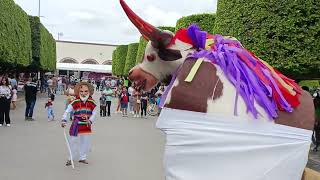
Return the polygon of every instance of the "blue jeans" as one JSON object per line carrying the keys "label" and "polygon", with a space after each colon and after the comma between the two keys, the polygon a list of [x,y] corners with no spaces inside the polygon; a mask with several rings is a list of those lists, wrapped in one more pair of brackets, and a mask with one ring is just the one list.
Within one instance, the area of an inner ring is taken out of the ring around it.
{"label": "blue jeans", "polygon": [[34,101],[26,101],[26,106],[25,117],[31,117],[32,119],[34,107],[36,102],[36,100],[32,100]]}
{"label": "blue jeans", "polygon": [[47,107],[47,111],[48,119],[53,120],[54,116],[53,108],[51,107]]}

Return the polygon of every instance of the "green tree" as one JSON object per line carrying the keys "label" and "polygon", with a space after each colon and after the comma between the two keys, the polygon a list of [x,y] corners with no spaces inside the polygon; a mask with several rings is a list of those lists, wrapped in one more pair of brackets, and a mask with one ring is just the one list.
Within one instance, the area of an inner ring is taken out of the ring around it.
{"label": "green tree", "polygon": [[285,74],[296,79],[306,79],[320,76],[320,12],[320,1],[286,0],[279,1],[275,0],[218,0],[217,18],[215,26],[215,32],[219,34],[234,36],[248,49],[252,51],[258,56],[280,70]]}

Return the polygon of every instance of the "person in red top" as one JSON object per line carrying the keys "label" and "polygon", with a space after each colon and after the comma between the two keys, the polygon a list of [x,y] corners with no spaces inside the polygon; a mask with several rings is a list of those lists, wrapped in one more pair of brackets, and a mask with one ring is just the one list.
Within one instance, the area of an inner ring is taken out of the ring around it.
{"label": "person in red top", "polygon": [[120,99],[122,114],[123,116],[127,117],[127,111],[129,99],[129,92],[128,94],[127,90],[125,86],[122,88],[122,92],[121,92],[119,97]]}

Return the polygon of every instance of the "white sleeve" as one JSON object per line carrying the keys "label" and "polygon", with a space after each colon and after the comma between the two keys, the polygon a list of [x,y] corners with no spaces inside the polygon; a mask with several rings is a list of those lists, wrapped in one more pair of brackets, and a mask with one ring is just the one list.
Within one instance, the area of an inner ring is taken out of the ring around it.
{"label": "white sleeve", "polygon": [[62,122],[67,122],[67,117],[69,113],[73,111],[73,108],[71,104],[69,104],[63,115],[62,120]]}
{"label": "white sleeve", "polygon": [[96,106],[93,110],[92,114],[89,119],[92,123],[93,121],[94,123],[96,115],[98,110],[98,106]]}

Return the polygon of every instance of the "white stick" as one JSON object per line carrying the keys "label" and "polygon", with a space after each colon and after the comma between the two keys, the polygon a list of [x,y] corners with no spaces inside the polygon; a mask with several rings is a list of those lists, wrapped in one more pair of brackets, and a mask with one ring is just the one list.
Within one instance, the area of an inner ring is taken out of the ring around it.
{"label": "white stick", "polygon": [[66,128],[62,128],[64,129],[64,137],[66,142],[70,157],[72,167],[74,170],[74,164],[71,150],[69,142],[67,136],[65,129]]}

